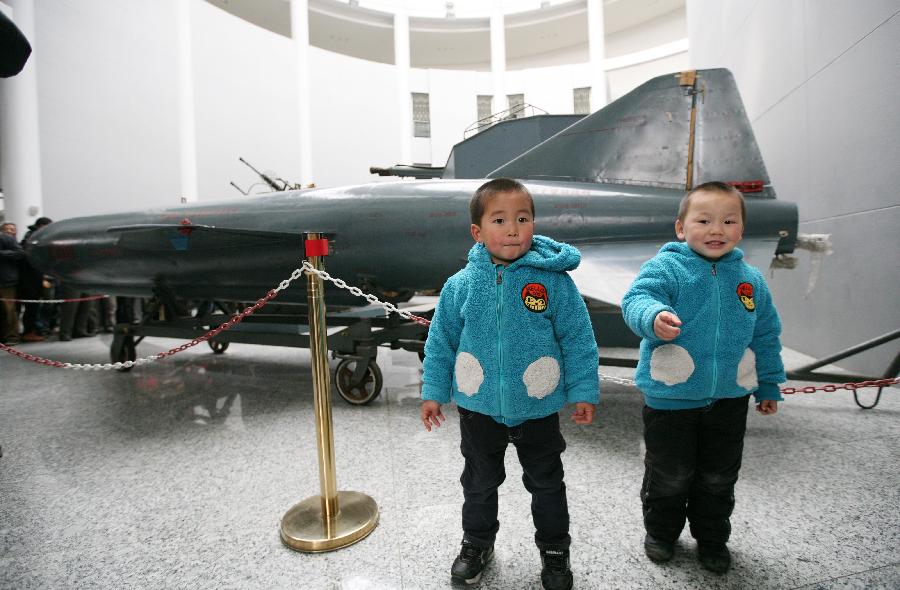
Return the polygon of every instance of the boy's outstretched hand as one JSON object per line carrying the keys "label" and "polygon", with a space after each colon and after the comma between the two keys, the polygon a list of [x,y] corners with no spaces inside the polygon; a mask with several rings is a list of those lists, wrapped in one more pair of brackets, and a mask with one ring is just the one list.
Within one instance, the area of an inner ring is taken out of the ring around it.
{"label": "boy's outstretched hand", "polygon": [[445,418],[438,402],[431,400],[425,400],[421,407],[421,416],[425,429],[430,432],[433,424],[436,427],[440,427]]}
{"label": "boy's outstretched hand", "polygon": [[777,400],[761,400],[757,405],[757,411],[762,414],[766,415],[770,414],[774,414],[777,412],[778,402]]}
{"label": "boy's outstretched hand", "polygon": [[668,311],[661,311],[654,320],[653,327],[655,335],[662,340],[672,340],[680,334],[680,329],[679,327],[682,323],[676,314]]}
{"label": "boy's outstretched hand", "polygon": [[571,417],[572,421],[581,425],[587,425],[592,423],[595,411],[595,407],[593,404],[585,402],[576,402],[575,411]]}

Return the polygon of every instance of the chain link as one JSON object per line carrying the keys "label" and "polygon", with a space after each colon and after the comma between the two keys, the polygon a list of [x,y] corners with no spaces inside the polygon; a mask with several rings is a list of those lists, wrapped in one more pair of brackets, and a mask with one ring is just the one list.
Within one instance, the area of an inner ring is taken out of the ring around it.
{"label": "chain link", "polygon": [[894,385],[900,383],[900,378],[884,378],[886,379],[864,381],[856,383],[847,383],[840,385],[831,384],[819,387],[811,386],[796,388],[789,387],[781,389],[781,393],[786,394],[809,393],[813,393],[817,391],[833,392],[841,389],[846,390],[854,391],[858,389],[870,387],[885,387]]}
{"label": "chain link", "polygon": [[96,296],[91,296],[67,299],[14,299],[0,298],[0,301],[7,301],[21,303],[39,303],[54,304],[72,302],[78,302],[98,300],[109,298],[109,295],[94,295]]}
{"label": "chain link", "polygon": [[315,269],[308,261],[304,260],[303,265],[303,270],[317,275],[323,279],[331,282],[338,287],[350,291],[353,295],[364,298],[371,304],[380,305],[389,312],[396,313],[402,317],[423,326],[429,326],[431,322],[427,319],[400,309],[388,302],[383,302],[373,295],[362,292],[359,288],[347,285],[345,281],[333,277],[326,271]]}
{"label": "chain link", "polygon": [[627,386],[637,386],[634,380],[629,378],[617,377],[601,373],[600,372],[600,376],[603,381],[617,384]]}

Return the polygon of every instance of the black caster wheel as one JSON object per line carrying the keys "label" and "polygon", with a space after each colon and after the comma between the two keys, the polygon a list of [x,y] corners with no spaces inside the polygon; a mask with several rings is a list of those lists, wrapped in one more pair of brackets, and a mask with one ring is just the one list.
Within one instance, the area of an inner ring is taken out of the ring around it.
{"label": "black caster wheel", "polygon": [[230,343],[216,340],[209,340],[208,343],[214,354],[221,354],[225,352],[228,348]]}
{"label": "black caster wheel", "polygon": [[383,385],[383,377],[379,367],[374,361],[368,363],[362,381],[357,384],[352,384],[352,379],[358,361],[354,359],[342,359],[335,371],[335,383],[338,394],[347,402],[353,405],[365,405],[371,402],[379,396]]}

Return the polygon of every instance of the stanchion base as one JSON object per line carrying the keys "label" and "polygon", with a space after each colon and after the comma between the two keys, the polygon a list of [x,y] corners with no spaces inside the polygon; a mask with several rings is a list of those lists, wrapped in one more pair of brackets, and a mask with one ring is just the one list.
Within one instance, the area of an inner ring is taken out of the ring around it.
{"label": "stanchion base", "polygon": [[295,550],[305,552],[324,552],[338,549],[348,546],[365,538],[377,525],[379,514],[378,507],[374,499],[362,493],[350,491],[338,491],[338,515],[328,523],[324,522],[322,516],[321,495],[307,498],[291,507],[284,516],[281,523],[281,538],[286,545]]}

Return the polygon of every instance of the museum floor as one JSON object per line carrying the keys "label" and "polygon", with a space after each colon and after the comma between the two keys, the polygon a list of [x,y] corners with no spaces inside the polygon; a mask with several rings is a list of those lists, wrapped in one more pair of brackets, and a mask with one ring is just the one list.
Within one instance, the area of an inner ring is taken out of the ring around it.
{"label": "museum floor", "polygon": [[[309,351],[237,344],[220,356],[203,346],[128,373],[63,371],[0,355],[0,588],[287,588],[360,590],[449,588],[449,572],[460,541],[461,467],[457,414],[450,410],[445,428],[426,434],[418,418],[421,367],[415,353],[384,350],[378,354],[386,389],[370,406],[354,407],[333,397],[338,488],[368,493],[380,504],[380,524],[367,539],[334,553],[301,554],[284,547],[279,538],[280,519],[295,502],[319,493]],[[564,457],[572,523],[572,559],[577,588],[823,588],[899,588],[900,572],[900,389],[888,389],[876,410],[858,410],[848,392],[790,396],[773,418],[751,413],[732,529],[733,570],[724,577],[706,573],[697,564],[693,539],[683,533],[673,562],[658,566],[644,558],[638,493],[642,475],[641,398],[632,387],[606,384],[597,421],[586,428],[562,421],[569,447]],[[539,589],[539,564],[521,471],[512,451],[507,454],[508,478],[501,490],[501,526],[494,560],[479,587],[493,589]],[[82,340],[21,345],[23,351],[69,362],[106,362],[111,335]],[[143,357],[169,348],[176,341],[148,338],[137,349]],[[602,368],[605,373],[627,377],[629,369]]]}

